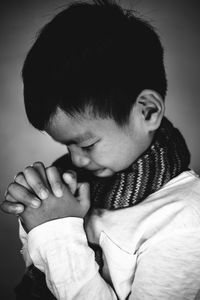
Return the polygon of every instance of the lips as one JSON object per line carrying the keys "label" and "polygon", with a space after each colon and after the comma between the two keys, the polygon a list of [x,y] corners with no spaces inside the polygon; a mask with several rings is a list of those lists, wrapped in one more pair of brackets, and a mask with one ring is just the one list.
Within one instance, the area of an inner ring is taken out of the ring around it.
{"label": "lips", "polygon": [[98,174],[105,170],[106,169],[100,169],[92,171],[96,174]]}
{"label": "lips", "polygon": [[93,169],[95,168],[91,168],[87,167],[89,168],[85,168],[86,170],[91,172],[94,173],[99,172],[105,170],[105,168],[101,168],[97,169],[98,168]]}
{"label": "lips", "polygon": [[[104,172],[108,169],[107,168],[103,168],[95,169],[87,168],[87,172],[88,171],[94,174],[94,175],[98,177],[102,177],[107,176],[106,173],[108,172]],[[108,176],[109,176],[113,174],[108,174]]]}
{"label": "lips", "polygon": [[97,176],[102,176],[104,172],[106,169],[107,168],[103,168],[101,169],[100,169],[93,171],[94,175]]}

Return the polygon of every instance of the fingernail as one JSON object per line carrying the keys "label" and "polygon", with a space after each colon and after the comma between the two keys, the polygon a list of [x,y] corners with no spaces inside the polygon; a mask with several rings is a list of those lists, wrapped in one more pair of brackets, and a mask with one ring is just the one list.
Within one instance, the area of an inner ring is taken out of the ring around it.
{"label": "fingernail", "polygon": [[40,201],[38,200],[32,200],[31,205],[33,208],[38,208],[40,205]]}
{"label": "fingernail", "polygon": [[70,181],[72,178],[71,174],[67,173],[64,173],[63,176],[66,181]]}
{"label": "fingernail", "polygon": [[63,192],[60,185],[59,184],[55,186],[57,187],[54,188],[54,192],[57,197],[62,197],[63,196]]}
{"label": "fingernail", "polygon": [[44,190],[41,190],[39,194],[40,198],[44,200],[48,198],[49,194],[48,191],[43,189]]}
{"label": "fingernail", "polygon": [[22,208],[24,207],[19,206],[17,207],[16,208],[16,212],[15,210],[16,214],[22,213],[24,209]]}
{"label": "fingernail", "polygon": [[86,184],[85,183],[81,183],[80,188],[81,191],[84,191],[86,188]]}

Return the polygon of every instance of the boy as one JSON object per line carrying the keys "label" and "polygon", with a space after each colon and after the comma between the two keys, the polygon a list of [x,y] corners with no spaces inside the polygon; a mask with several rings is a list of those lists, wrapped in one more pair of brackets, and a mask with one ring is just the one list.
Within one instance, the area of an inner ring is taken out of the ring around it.
{"label": "boy", "polygon": [[[163,62],[163,50],[159,39],[153,28],[146,22],[135,16],[132,12],[123,10],[114,3],[106,1],[94,1],[94,3],[75,3],[59,14],[43,28],[27,57],[23,69],[24,93],[26,111],[30,122],[39,130],[44,130],[57,141],[66,145],[70,154],[56,163],[57,167],[53,166],[46,169],[41,163],[35,163],[17,175],[13,183],[8,187],[2,209],[6,212],[19,214],[21,222],[20,233],[24,246],[22,251],[34,283],[38,280],[40,284],[38,290],[33,289],[31,295],[24,295],[27,299],[60,299],[196,299],[200,285],[200,182],[198,176],[188,168],[190,157],[186,144],[180,133],[164,116],[164,100],[166,92],[166,80]],[[44,273],[47,285],[52,294],[43,294],[43,282],[37,269]],[[30,269],[33,264],[36,268]]]}

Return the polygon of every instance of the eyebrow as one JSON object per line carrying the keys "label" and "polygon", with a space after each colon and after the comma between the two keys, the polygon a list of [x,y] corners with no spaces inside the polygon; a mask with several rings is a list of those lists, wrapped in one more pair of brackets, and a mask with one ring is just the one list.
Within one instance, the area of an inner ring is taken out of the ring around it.
{"label": "eyebrow", "polygon": [[92,132],[87,132],[82,135],[77,135],[72,138],[74,139],[63,140],[59,142],[61,143],[68,146],[72,144],[79,144],[86,141],[91,139],[95,137],[90,133]]}

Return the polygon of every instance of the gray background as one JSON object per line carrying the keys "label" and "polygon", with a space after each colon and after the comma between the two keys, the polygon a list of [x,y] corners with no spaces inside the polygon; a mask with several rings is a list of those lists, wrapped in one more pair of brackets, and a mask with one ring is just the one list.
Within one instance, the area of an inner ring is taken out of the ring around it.
{"label": "gray background", "polygon": [[[20,75],[22,64],[26,54],[34,39],[35,34],[42,25],[65,6],[67,1],[40,0],[27,1],[1,1],[0,8],[0,143],[1,147],[0,156],[0,200],[3,200],[4,191],[16,173],[34,161],[40,160],[48,165],[57,157],[64,153],[65,149],[54,142],[47,136],[37,131],[29,125],[23,108],[22,85]],[[200,66],[199,57],[200,50],[199,19],[199,6],[198,1],[168,0],[145,0],[141,1],[121,0],[125,7],[132,7],[139,11],[158,28],[165,50],[165,62],[169,86],[166,101],[166,114],[183,133],[190,149],[192,156],[191,166],[200,173],[200,146],[199,142],[200,112],[199,89]],[[23,273],[24,267],[20,253],[20,244],[17,237],[17,221],[14,217],[0,213],[0,299],[14,300],[12,289],[19,281]]]}

